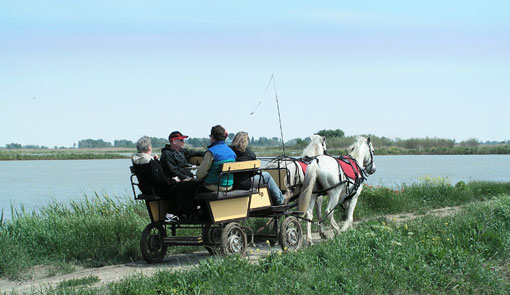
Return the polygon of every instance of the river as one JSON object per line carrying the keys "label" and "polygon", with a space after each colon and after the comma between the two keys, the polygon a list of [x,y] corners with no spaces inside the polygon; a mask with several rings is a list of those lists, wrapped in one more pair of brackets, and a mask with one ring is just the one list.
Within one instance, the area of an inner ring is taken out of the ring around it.
{"label": "river", "polygon": [[[27,161],[0,161],[0,211],[4,210],[4,218],[10,219],[11,215],[11,206],[19,209],[22,205],[28,210],[36,210],[51,202],[67,203],[71,200],[82,200],[84,196],[93,197],[96,193],[100,195],[106,194],[113,198],[126,199],[132,197],[129,167],[132,163],[127,159],[117,160],[49,160]],[[476,180],[510,182],[510,155],[411,155],[409,156],[374,156],[378,171],[367,179],[367,184],[397,187],[404,183],[408,184],[417,182],[427,176],[446,178],[453,184],[461,180],[466,182]]]}

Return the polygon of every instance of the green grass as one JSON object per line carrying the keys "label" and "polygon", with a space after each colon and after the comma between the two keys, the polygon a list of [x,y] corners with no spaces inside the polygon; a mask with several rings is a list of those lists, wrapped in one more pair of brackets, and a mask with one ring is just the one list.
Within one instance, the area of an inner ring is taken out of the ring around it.
{"label": "green grass", "polygon": [[404,184],[396,189],[392,189],[385,187],[365,185],[358,202],[355,212],[355,219],[360,219],[385,214],[389,214],[426,211],[437,208],[452,206],[457,206],[472,202],[483,201],[503,195],[510,195],[510,183],[506,183],[475,181],[467,183],[460,182],[455,185],[451,185],[447,179],[438,177],[436,178],[426,178],[421,182],[408,185]]}
{"label": "green grass", "polygon": [[[141,259],[139,244],[141,231],[150,222],[144,203],[129,199],[123,200],[113,200],[107,196],[96,196],[65,206],[61,204],[52,204],[35,213],[22,210],[16,211],[11,220],[0,221],[0,248],[3,252],[0,256],[0,276],[13,279],[24,278],[33,266],[42,264],[54,266],[55,273],[71,271],[74,264],[89,267],[95,267],[132,261]],[[440,207],[461,205],[491,199],[497,200],[508,198],[503,195],[510,195],[510,183],[473,182],[451,185],[443,179],[426,179],[421,183],[403,186],[397,189],[391,189],[383,187],[365,187],[359,200],[355,213],[355,220],[361,220],[388,214],[415,212],[421,212]],[[496,257],[504,252],[506,239],[500,242],[483,241],[486,248]],[[481,238],[494,237],[493,228],[479,228],[474,225],[477,221],[470,226],[480,232],[486,232]],[[188,252],[198,249],[189,247],[169,247],[169,253]],[[246,223],[255,229],[262,224],[264,220],[251,219]],[[478,241],[473,236],[472,247],[479,252]],[[343,211],[338,209],[335,213],[338,221],[343,218]],[[358,229],[341,235],[346,237],[358,233]],[[417,230],[413,230],[414,238],[425,235]],[[378,226],[365,229],[373,232],[378,230]],[[507,209],[500,209],[503,218]],[[179,231],[179,234],[186,235],[190,232]],[[394,242],[402,244],[400,238]],[[232,263],[245,263],[240,260]],[[393,229],[392,233],[402,231]],[[309,248],[304,251],[314,251]],[[455,249],[460,245],[453,245]]]}
{"label": "green grass", "polygon": [[99,149],[99,150],[93,152],[89,150],[85,151],[76,150],[70,151],[64,151],[44,150],[40,151],[22,150],[0,150],[0,161],[19,160],[71,160],[94,159],[118,159],[129,158],[129,156],[126,152],[122,152],[104,151]]}
{"label": "green grass", "polygon": [[92,285],[101,280],[96,276],[88,276],[88,277],[77,279],[72,279],[64,281],[59,284],[56,289],[60,289],[73,288],[80,286],[88,285]]}
{"label": "green grass", "polygon": [[[186,271],[163,271],[151,277],[136,275],[98,289],[82,288],[66,289],[66,294],[351,294],[508,294],[510,290],[510,262],[508,254],[510,250],[510,198],[506,197],[493,202],[473,204],[460,214],[443,218],[428,217],[403,224],[388,224],[376,221],[367,222],[326,242],[292,253],[280,254],[276,252],[254,264],[240,257],[205,260],[198,266]],[[51,289],[48,293],[64,294]]]}

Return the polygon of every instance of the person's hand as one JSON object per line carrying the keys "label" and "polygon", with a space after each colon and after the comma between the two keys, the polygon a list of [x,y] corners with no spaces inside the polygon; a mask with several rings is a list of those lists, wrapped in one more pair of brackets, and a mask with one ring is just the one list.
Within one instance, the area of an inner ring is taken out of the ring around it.
{"label": "person's hand", "polygon": [[156,154],[154,154],[153,157],[155,160],[158,160],[158,155]]}
{"label": "person's hand", "polygon": [[178,176],[176,176],[171,179],[175,180],[176,184],[177,183],[181,181]]}

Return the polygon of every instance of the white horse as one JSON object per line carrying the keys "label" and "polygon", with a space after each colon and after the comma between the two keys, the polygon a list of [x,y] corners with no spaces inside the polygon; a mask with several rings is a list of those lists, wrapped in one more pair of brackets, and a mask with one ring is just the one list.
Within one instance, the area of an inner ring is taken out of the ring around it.
{"label": "white horse", "polygon": [[[349,154],[351,158],[356,160],[357,163],[350,164],[353,166],[359,165],[360,180],[359,178],[357,186],[348,181],[346,174],[340,167],[338,160],[330,156],[319,156],[308,166],[303,184],[303,188],[299,197],[299,207],[298,211],[304,212],[307,220],[307,234],[306,238],[309,244],[312,244],[311,227],[311,221],[313,218],[313,209],[315,205],[318,218],[321,238],[325,238],[325,233],[322,221],[321,209],[322,207],[322,194],[326,192],[330,199],[325,212],[336,234],[346,230],[352,226],[353,218],[353,213],[357,203],[358,197],[361,192],[362,188],[363,173],[372,174],[376,171],[373,155],[374,150],[370,141],[370,137],[366,138],[357,136],[355,144],[351,145]],[[346,219],[341,229],[340,229],[335,220],[332,212],[338,203],[341,195],[348,202]],[[322,190],[322,192],[317,192],[317,190]]]}
{"label": "white horse", "polygon": [[[285,157],[278,157],[267,164],[265,168],[271,169],[280,168],[287,168],[286,186],[289,188],[285,194],[286,199],[299,195],[305,175],[301,166],[299,163],[300,159]],[[302,158],[312,158],[320,155],[324,155],[326,150],[326,141],[325,137],[315,134],[311,136],[311,141],[303,151],[301,155]],[[274,178],[275,182],[283,181],[283,179]]]}

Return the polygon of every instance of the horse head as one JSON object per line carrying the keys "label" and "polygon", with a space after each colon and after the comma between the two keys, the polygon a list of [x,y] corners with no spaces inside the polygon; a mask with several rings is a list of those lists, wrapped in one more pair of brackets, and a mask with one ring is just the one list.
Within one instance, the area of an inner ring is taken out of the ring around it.
{"label": "horse head", "polygon": [[305,157],[313,157],[325,154],[326,150],[326,138],[322,136],[315,134],[311,136],[311,140],[307,147],[303,150],[302,156]]}
{"label": "horse head", "polygon": [[375,173],[376,169],[376,166],[374,160],[374,149],[370,139],[370,137],[369,136],[365,142],[365,143],[367,147],[368,153],[366,151],[363,160],[363,165],[365,169],[366,172],[371,175],[371,174]]}
{"label": "horse head", "polygon": [[370,137],[366,138],[360,136],[357,139],[356,143],[351,146],[351,154],[358,162],[363,164],[363,168],[367,174],[372,175],[376,170],[376,166],[374,160],[374,149],[372,145]]}

